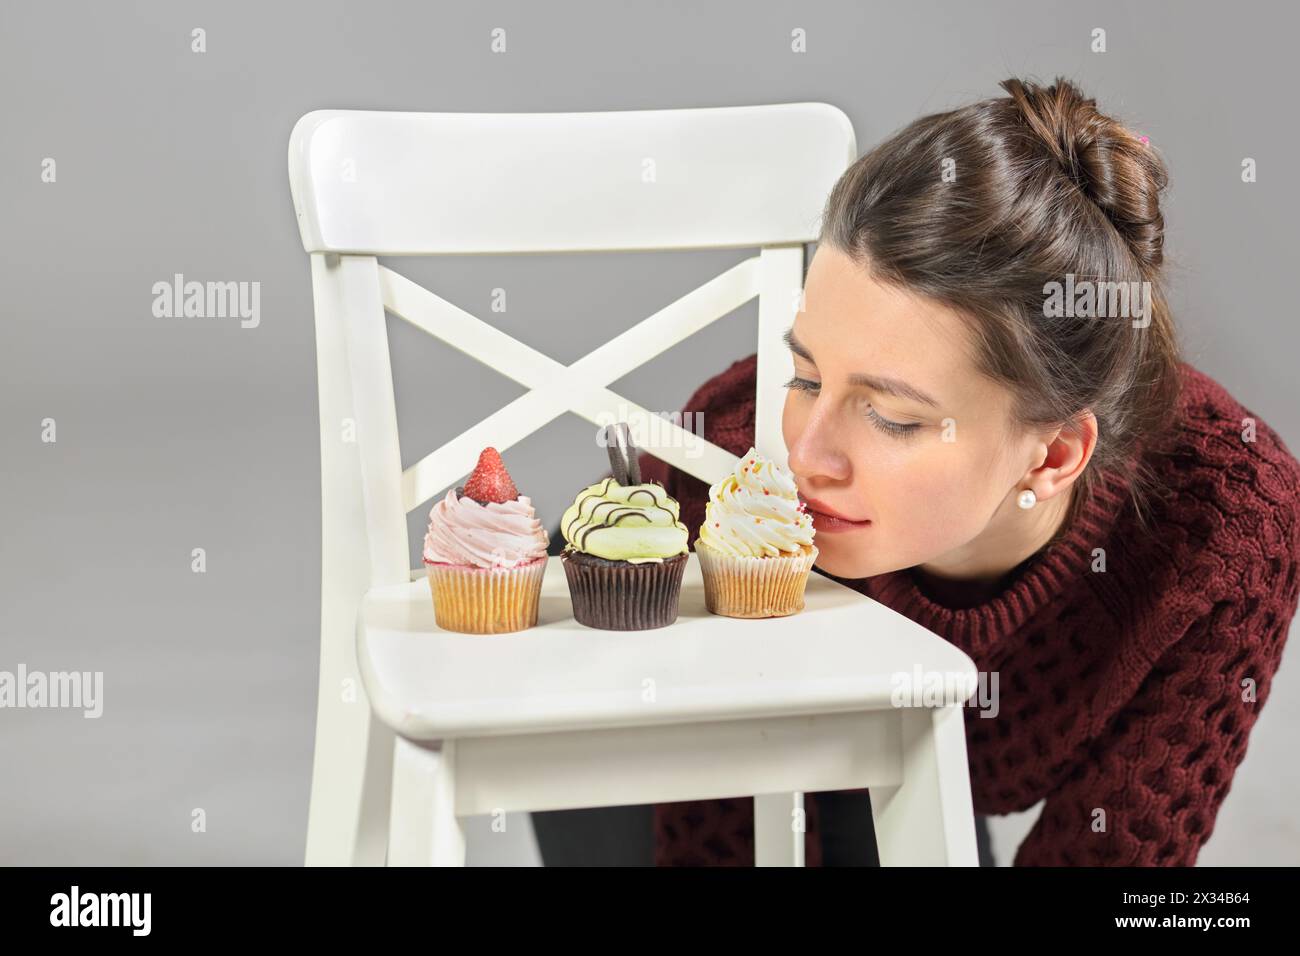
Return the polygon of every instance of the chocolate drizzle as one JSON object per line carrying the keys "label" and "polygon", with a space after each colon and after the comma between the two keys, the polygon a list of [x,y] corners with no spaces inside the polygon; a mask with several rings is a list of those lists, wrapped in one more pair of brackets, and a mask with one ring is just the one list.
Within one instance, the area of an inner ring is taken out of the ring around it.
{"label": "chocolate drizzle", "polygon": [[[611,511],[606,515],[603,523],[599,525],[590,524],[580,530],[577,545],[580,550],[584,548],[587,537],[594,531],[617,526],[626,518],[635,516],[640,517],[645,517],[643,510],[634,508],[620,507]],[[651,523],[647,519],[647,524]]]}
{"label": "chocolate drizzle", "polygon": [[[575,516],[564,530],[565,537],[571,539],[574,525],[583,520],[582,509],[582,505],[585,500],[594,497],[603,497],[608,493],[610,482],[614,480],[613,477],[605,480],[599,493],[595,492],[586,493],[575,502],[576,511]],[[612,506],[616,502],[609,502]]]}
{"label": "chocolate drizzle", "polygon": [[618,526],[626,519],[632,517],[646,518],[647,507],[664,512],[672,521],[674,526],[685,531],[685,527],[675,516],[671,508],[659,503],[659,497],[651,488],[638,488],[628,494],[629,501],[640,496],[649,497],[649,505],[633,507],[617,501],[599,500],[585,516],[582,509],[586,500],[605,497],[616,478],[611,477],[604,480],[598,491],[587,492],[580,496],[575,503],[576,513],[564,530],[564,535],[579,550],[584,550],[587,539],[592,532]]}

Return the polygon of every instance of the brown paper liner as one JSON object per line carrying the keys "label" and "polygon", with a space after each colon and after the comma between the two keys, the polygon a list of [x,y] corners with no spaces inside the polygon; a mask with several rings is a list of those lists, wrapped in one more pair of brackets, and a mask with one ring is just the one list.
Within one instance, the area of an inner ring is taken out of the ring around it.
{"label": "brown paper liner", "polygon": [[523,630],[536,625],[540,595],[547,557],[543,556],[529,563],[511,568],[496,567],[489,569],[460,565],[426,564],[437,624],[441,629],[470,634],[497,634]]}
{"label": "brown paper liner", "polygon": [[575,619],[586,626],[609,630],[640,630],[662,627],[673,623],[678,615],[679,593],[688,556],[685,552],[659,563],[653,562],[637,564],[609,560],[564,550],[560,556],[569,585]]}
{"label": "brown paper liner", "polygon": [[803,609],[806,583],[819,552],[815,545],[797,555],[765,557],[735,557],[724,555],[707,546],[697,544],[696,554],[700,564],[705,588],[706,606],[711,613],[736,618],[759,618],[791,615]]}

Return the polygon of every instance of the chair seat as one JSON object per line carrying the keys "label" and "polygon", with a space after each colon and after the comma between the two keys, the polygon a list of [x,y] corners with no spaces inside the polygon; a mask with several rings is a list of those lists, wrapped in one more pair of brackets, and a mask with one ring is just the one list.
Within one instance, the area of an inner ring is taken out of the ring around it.
{"label": "chair seat", "polygon": [[427,579],[370,590],[362,602],[358,624],[358,655],[365,687],[375,711],[386,724],[408,739],[425,740],[891,708],[898,675],[936,675],[973,682],[975,666],[965,653],[914,622],[855,591],[814,572],[809,579],[803,612],[786,617],[739,621],[707,612],[700,569],[693,552],[685,569],[677,622],[667,627],[641,631],[607,631],[589,628],[574,621],[564,570],[559,557],[548,558],[536,627],[521,632],[480,636],[444,631],[437,626]]}

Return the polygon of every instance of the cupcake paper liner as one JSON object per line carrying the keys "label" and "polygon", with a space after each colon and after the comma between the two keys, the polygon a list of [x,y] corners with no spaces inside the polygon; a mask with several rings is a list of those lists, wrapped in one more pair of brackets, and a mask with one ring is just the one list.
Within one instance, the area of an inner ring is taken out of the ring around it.
{"label": "cupcake paper liner", "polygon": [[705,590],[706,606],[711,613],[736,618],[759,618],[791,615],[803,609],[806,583],[819,552],[815,545],[798,555],[769,557],[729,556],[721,554],[710,547],[697,545],[696,554],[700,564]]}
{"label": "cupcake paper liner", "polygon": [[678,616],[679,594],[688,555],[683,553],[658,563],[633,564],[566,552],[560,555],[569,586],[574,616],[578,622],[590,627],[608,630],[637,630],[657,628],[672,624]]}
{"label": "cupcake paper liner", "polygon": [[505,633],[523,630],[536,625],[540,595],[547,557],[543,556],[531,562],[511,568],[495,567],[488,569],[465,565],[426,564],[437,625],[444,630],[480,635]]}

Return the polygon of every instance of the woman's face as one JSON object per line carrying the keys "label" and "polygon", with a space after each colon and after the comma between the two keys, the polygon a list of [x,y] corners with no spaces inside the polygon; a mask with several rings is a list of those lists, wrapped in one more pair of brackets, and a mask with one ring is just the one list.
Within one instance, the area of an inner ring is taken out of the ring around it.
{"label": "woman's face", "polygon": [[1040,436],[1018,437],[1011,423],[1011,393],[976,371],[964,319],[944,307],[879,283],[838,248],[820,244],[805,279],[804,304],[787,336],[796,370],[785,401],[782,426],[791,468],[814,519],[819,568],[842,578],[859,578],[922,564],[952,568],[971,567],[981,544],[1007,536],[1028,471],[1041,464],[1047,450]]}

